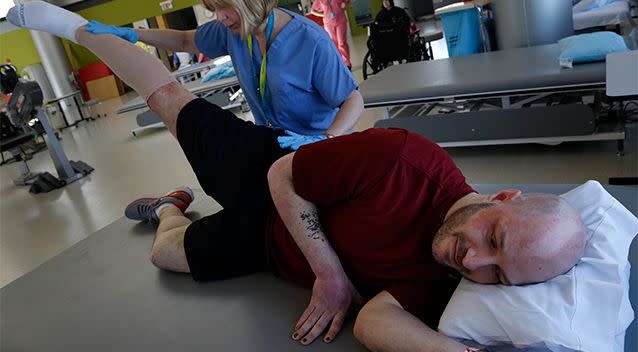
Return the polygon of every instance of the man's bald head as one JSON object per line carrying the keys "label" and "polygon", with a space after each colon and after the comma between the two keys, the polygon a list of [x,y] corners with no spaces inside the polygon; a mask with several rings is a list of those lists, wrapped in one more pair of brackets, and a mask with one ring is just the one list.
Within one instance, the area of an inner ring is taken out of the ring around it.
{"label": "man's bald head", "polygon": [[525,194],[503,191],[487,197],[489,201],[467,205],[450,215],[435,237],[433,245],[433,254],[438,261],[459,270],[467,278],[480,283],[499,283],[519,285],[546,281],[571,269],[583,256],[585,244],[585,227],[577,211],[566,201],[558,196],[547,194]]}

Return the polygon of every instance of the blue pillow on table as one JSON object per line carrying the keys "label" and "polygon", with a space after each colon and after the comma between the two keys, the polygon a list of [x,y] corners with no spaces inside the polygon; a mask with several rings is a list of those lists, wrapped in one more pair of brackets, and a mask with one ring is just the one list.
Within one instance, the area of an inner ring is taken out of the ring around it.
{"label": "blue pillow on table", "polygon": [[561,65],[563,61],[570,61],[575,64],[580,63],[599,61],[604,61],[608,53],[625,51],[629,51],[628,47],[621,36],[613,32],[605,31],[570,36],[559,41],[560,51],[560,55]]}

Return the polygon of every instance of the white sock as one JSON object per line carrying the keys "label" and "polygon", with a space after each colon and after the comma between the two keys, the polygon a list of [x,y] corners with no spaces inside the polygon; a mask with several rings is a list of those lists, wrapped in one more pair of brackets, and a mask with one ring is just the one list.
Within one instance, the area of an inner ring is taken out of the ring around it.
{"label": "white sock", "polygon": [[174,204],[170,203],[166,203],[159,205],[154,211],[159,219],[160,213],[164,208],[169,207],[176,207]]}
{"label": "white sock", "polygon": [[89,23],[82,16],[59,7],[42,1],[34,1],[17,5],[10,9],[6,17],[8,21],[17,26],[31,29],[44,31],[67,39],[77,43],[75,35],[78,28]]}

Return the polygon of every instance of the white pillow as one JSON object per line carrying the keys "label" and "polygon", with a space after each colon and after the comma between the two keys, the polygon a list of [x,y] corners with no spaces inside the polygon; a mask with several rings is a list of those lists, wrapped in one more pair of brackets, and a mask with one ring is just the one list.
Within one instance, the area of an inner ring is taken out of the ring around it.
{"label": "white pillow", "polygon": [[546,347],[553,351],[568,351],[573,350],[598,352],[623,350],[625,331],[635,317],[628,297],[630,264],[627,259],[630,244],[638,232],[638,219],[613,197],[596,181],[589,181],[561,196],[568,201],[579,211],[587,227],[587,242],[584,256],[580,262],[567,273],[544,283],[517,287],[510,287],[499,285],[481,285],[463,279],[455,291],[440,320],[439,331],[448,336],[459,339],[473,340],[484,346],[508,344],[521,348]]}

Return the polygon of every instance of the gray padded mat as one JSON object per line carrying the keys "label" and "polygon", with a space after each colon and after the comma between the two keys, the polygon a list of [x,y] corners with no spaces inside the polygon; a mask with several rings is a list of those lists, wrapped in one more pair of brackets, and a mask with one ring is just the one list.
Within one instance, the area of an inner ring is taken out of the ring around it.
{"label": "gray padded mat", "polygon": [[606,68],[604,62],[576,65],[571,69],[561,69],[558,60],[560,50],[557,43],[543,46],[528,47],[434,60],[397,65],[384,70],[361,83],[360,87],[366,107],[382,106],[413,102],[421,102],[447,100],[451,98],[472,98],[486,96],[498,96],[517,93],[530,93],[536,91],[551,91],[572,88],[597,88],[606,86]]}
{"label": "gray padded mat", "polygon": [[[23,351],[171,351],[365,351],[352,335],[353,319],[349,320],[333,343],[327,344],[317,340],[310,347],[302,347],[290,339],[292,327],[310,299],[310,290],[298,287],[266,274],[258,274],[220,282],[196,283],[187,275],[160,271],[150,264],[148,257],[154,231],[150,226],[121,218],[0,290],[0,350],[4,352]],[[575,185],[477,185],[477,190],[488,193],[499,189],[517,187],[527,191],[565,192]],[[638,200],[637,190],[612,185],[607,189],[636,214]],[[188,214],[193,217],[208,214],[221,209],[198,190],[196,200]],[[636,276],[632,275],[632,302],[636,302]],[[631,255],[633,263],[637,263],[635,249]],[[635,351],[635,345],[628,345],[626,351]]]}
{"label": "gray padded mat", "polygon": [[[171,351],[366,351],[352,335],[353,319],[349,321],[334,341],[328,345],[319,340],[306,348],[291,340],[292,328],[308,303],[311,291],[280,280],[269,274],[258,274],[220,282],[197,283],[188,275],[160,271],[150,263],[149,257],[154,231],[149,225],[121,218],[0,290],[0,352],[25,351],[69,352],[82,351],[147,351],[152,352]],[[196,200],[188,213],[193,217],[204,216],[221,209],[200,191],[196,191]]]}

